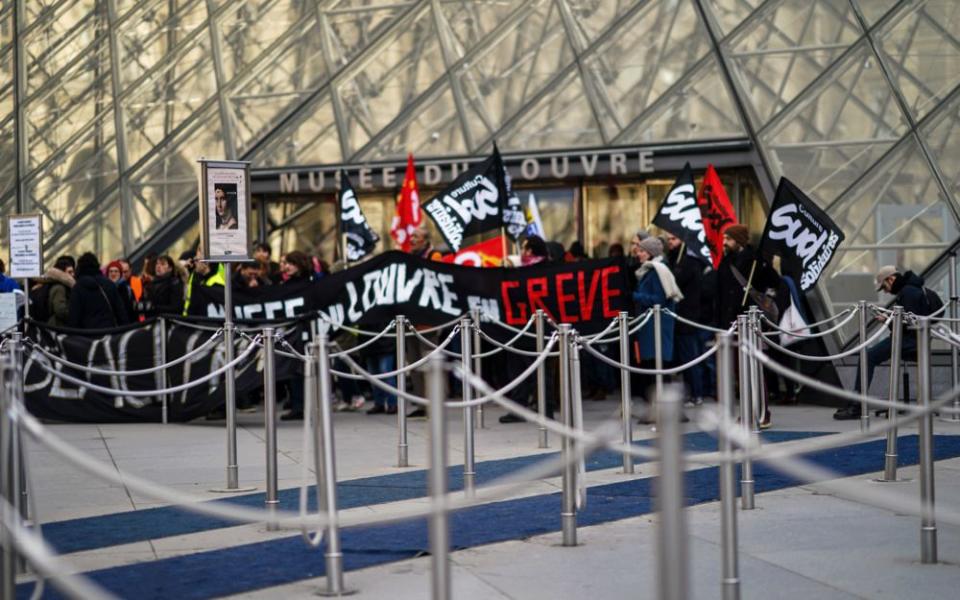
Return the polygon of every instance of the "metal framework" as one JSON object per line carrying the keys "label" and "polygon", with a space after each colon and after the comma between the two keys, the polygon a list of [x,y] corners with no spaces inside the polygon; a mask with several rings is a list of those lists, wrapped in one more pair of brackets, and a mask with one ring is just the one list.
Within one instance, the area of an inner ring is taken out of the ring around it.
{"label": "metal framework", "polygon": [[0,8],[0,145],[0,205],[7,212],[38,210],[44,214],[49,253],[93,249],[105,257],[127,254],[188,221],[196,189],[193,161],[202,156],[246,159],[264,167],[392,159],[413,151],[418,157],[486,153],[494,140],[506,151],[748,137],[762,160],[758,177],[768,197],[781,174],[797,182],[842,223],[849,237],[820,289],[828,300],[850,274],[869,273],[890,256],[905,267],[936,272],[960,227],[959,182],[948,175],[960,169],[960,37],[960,3],[950,0],[530,0],[522,3],[479,0],[7,0]]}

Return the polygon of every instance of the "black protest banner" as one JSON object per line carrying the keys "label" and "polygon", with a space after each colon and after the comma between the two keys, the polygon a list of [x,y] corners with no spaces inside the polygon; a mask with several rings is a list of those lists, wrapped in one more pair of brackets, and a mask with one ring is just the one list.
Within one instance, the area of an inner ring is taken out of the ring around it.
{"label": "black protest banner", "polygon": [[504,167],[504,178],[506,189],[506,200],[503,209],[503,225],[506,232],[514,241],[518,240],[525,232],[527,228],[527,222],[526,213],[523,208],[521,200],[512,187],[512,180],[505,166]]}
{"label": "black protest banner", "polygon": [[[542,308],[557,321],[570,323],[585,333],[600,329],[621,310],[629,310],[624,264],[618,259],[603,259],[569,263],[538,265],[517,269],[478,269],[436,262],[395,251],[378,255],[360,264],[316,281],[235,291],[233,298],[235,314],[238,319],[288,319],[311,313],[335,325],[382,324],[402,313],[415,324],[429,325],[444,323],[477,307],[492,317],[511,324],[523,324],[537,308]],[[191,314],[223,318],[223,288],[195,286],[190,307]]]}
{"label": "black protest banner", "polygon": [[338,202],[340,209],[340,234],[346,236],[346,261],[357,261],[371,253],[379,242],[379,237],[369,225],[362,211],[354,189],[345,170],[340,172],[340,190],[338,196]]}
{"label": "black protest banner", "polygon": [[662,203],[652,223],[679,238],[686,244],[689,253],[708,264],[712,264],[712,258],[703,225],[700,208],[697,202],[693,176],[690,164],[686,163],[683,170],[676,180],[674,185]]}
{"label": "black protest banner", "polygon": [[499,151],[495,148],[490,157],[467,170],[443,190],[422,205],[422,209],[432,218],[452,251],[460,251],[464,238],[496,229],[504,225],[503,216],[509,194],[505,178],[505,169]]}
{"label": "black protest banner", "polygon": [[832,258],[836,250],[845,238],[844,233],[825,212],[821,209],[794,184],[785,178],[781,178],[776,193],[760,243],[760,251],[781,256],[781,270],[785,275],[789,275],[799,282],[801,290],[806,291],[813,287]]}

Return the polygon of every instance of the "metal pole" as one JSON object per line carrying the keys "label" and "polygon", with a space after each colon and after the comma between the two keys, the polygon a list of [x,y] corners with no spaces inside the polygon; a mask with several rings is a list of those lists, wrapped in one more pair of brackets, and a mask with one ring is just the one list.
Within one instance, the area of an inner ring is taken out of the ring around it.
{"label": "metal pole", "polygon": [[[901,354],[902,316],[902,306],[894,306],[891,336],[891,351],[889,381],[889,402],[897,402],[899,394],[899,377]],[[884,476],[877,481],[890,482],[897,481],[898,456],[897,449],[897,427],[893,426],[887,431],[884,467]],[[895,426],[898,411],[894,409],[889,409],[887,417],[889,422]]]}
{"label": "metal pole", "polygon": [[[546,381],[545,360],[537,369],[536,373],[537,391],[537,405],[539,417],[546,420]],[[534,316],[535,322],[536,346],[536,350],[538,354],[543,352],[545,344],[545,324],[544,311],[538,308]],[[542,425],[538,425],[538,448],[546,448],[549,446],[548,441],[548,430]]]}
{"label": "metal pole", "polygon": [[430,517],[429,531],[432,573],[431,588],[433,600],[447,600],[452,597],[449,558],[449,535],[448,516],[446,508],[446,494],[448,489],[447,460],[446,417],[444,408],[445,392],[445,377],[441,353],[436,353],[429,359],[428,384],[431,417],[430,422],[430,492],[432,500],[437,506]]}
{"label": "metal pole", "polygon": [[[663,368],[662,345],[662,310],[659,304],[653,307],[655,354],[655,369],[658,371],[655,377],[656,385],[656,397],[658,400],[663,397],[663,376],[661,372]],[[655,403],[651,403],[650,409],[654,411]]]}
{"label": "metal pole", "polygon": [[[949,325],[951,332],[958,334],[958,318],[960,318],[960,311],[957,306],[959,302],[957,284],[957,253],[951,252],[949,259],[949,272],[948,277],[950,300],[950,306],[949,310],[951,321]],[[951,377],[952,389],[956,389],[960,383],[960,351],[955,344],[950,344],[951,350]],[[956,398],[952,403],[954,411],[946,420],[956,423],[960,421],[960,398]]]}
{"label": "metal pole", "polygon": [[[720,464],[721,528],[722,572],[721,587],[723,600],[740,600],[740,584],[738,560],[738,535],[737,528],[735,467],[732,462],[725,460]],[[726,458],[733,453],[733,444],[730,435],[734,427],[732,418],[733,410],[733,357],[731,349],[731,333],[719,333],[717,337],[717,386],[720,414],[720,423],[721,431],[719,436],[721,457]]]}
{"label": "metal pole", "polygon": [[[563,542],[563,546],[575,546],[577,542],[576,519],[576,465],[572,459],[574,449],[570,436],[564,435],[561,440],[561,454],[564,465],[562,475],[562,502],[561,515]],[[570,324],[561,324],[559,331],[560,392],[562,420],[565,426],[569,429],[573,429],[573,416],[571,390],[570,337]]]}
{"label": "metal pole", "polygon": [[320,431],[320,442],[322,446],[323,481],[324,487],[322,494],[325,501],[328,520],[326,531],[326,550],[324,554],[326,570],[326,588],[320,595],[339,596],[345,593],[343,578],[343,556],[340,543],[336,486],[336,470],[335,447],[331,406],[331,378],[329,370],[328,341],[326,330],[321,330],[314,344],[314,352],[316,357],[318,420]]}
{"label": "metal pole", "polygon": [[[630,373],[627,369],[620,369],[622,425],[622,441],[627,446],[632,445],[633,438],[632,425],[632,409]],[[624,365],[630,365],[629,340],[629,313],[625,311],[619,311],[619,340],[620,362]],[[633,457],[630,453],[624,453],[622,458],[623,462],[623,473],[632,475],[635,471]]]}
{"label": "metal pole", "polygon": [[[159,321],[160,347],[160,356],[161,364],[167,364],[167,322],[165,317],[160,316]],[[168,424],[168,410],[169,396],[165,392],[161,397],[162,409],[162,424]],[[160,370],[160,380],[163,388],[166,388],[168,380],[167,375],[167,369]]]}
{"label": "metal pole", "polygon": [[[406,367],[405,346],[406,318],[402,315],[398,315],[395,320],[396,349],[397,381],[397,388],[402,391],[406,391],[406,372],[402,370]],[[398,467],[409,467],[406,404],[406,398],[401,394],[397,395],[398,443]]]}
{"label": "metal pole", "polygon": [[663,396],[657,396],[658,412],[658,442],[661,458],[660,473],[657,486],[657,500],[659,516],[657,561],[658,583],[658,597],[662,600],[684,600],[688,597],[687,590],[687,535],[684,505],[684,467],[681,419],[681,394],[677,386],[670,386]]}
{"label": "metal pole", "polygon": [[[751,340],[749,323],[746,315],[738,315],[738,334],[740,342],[739,365],[740,389],[740,420],[744,435],[749,436],[751,432],[752,409],[751,392],[752,382],[750,376],[750,355],[747,345]],[[751,510],[755,508],[752,460],[749,456],[745,456],[741,464],[741,509],[746,510]]]}
{"label": "metal pole", "polygon": [[[464,490],[468,497],[473,496],[475,487],[475,453],[474,408],[466,405],[463,410],[464,444],[464,466],[463,470]],[[461,326],[460,334],[461,340],[461,367],[465,375],[461,385],[463,402],[468,403],[472,398],[472,388],[468,380],[472,370],[472,339],[469,317],[463,317],[460,322]]]}
{"label": "metal pole", "polygon": [[[860,383],[861,395],[868,395],[867,351],[865,344],[867,337],[867,305],[866,301],[862,300],[858,303],[859,319],[859,341],[862,347],[859,353],[859,370],[858,375]],[[860,427],[861,431],[868,431],[870,422],[869,407],[865,400],[861,400],[861,404]]]}
{"label": "metal pole", "polygon": [[[933,466],[933,414],[927,411],[919,420],[920,488],[921,510],[921,563],[926,564],[934,564],[938,562],[937,551],[937,530],[935,516],[935,476]],[[931,369],[930,320],[921,317],[917,331],[918,377],[918,403],[921,408],[929,411],[931,398]]]}
{"label": "metal pole", "polygon": [[[471,319],[474,325],[472,332],[472,347],[474,352],[473,361],[473,374],[482,378],[482,359],[480,327],[481,319],[481,313],[479,309],[471,309]],[[475,428],[485,428],[485,414],[484,405],[476,406],[476,411]]]}
{"label": "metal pole", "polygon": [[29,293],[30,291],[28,278],[23,278],[22,283],[23,289],[25,293],[24,296],[24,320],[30,319],[30,310],[29,306],[30,302],[30,297]]}
{"label": "metal pole", "polygon": [[[14,371],[13,365],[7,355],[2,355],[0,359],[0,455],[3,459],[0,464],[0,498],[11,505],[14,503],[12,465],[15,460],[11,451],[12,447],[11,443],[13,424],[8,415],[8,408],[13,400]],[[0,598],[15,598],[17,566],[17,557],[11,539],[12,534],[0,527],[0,542],[2,542],[2,565],[0,565]],[[11,358],[15,353],[10,352]]]}
{"label": "metal pole", "polygon": [[[750,353],[748,363],[749,367],[750,387],[751,394],[749,428],[751,435],[759,431],[758,424],[760,417],[762,397],[761,370],[758,360]],[[761,348],[761,341],[759,333],[759,311],[757,307],[751,306],[747,315],[748,325],[748,336],[753,347],[757,349]]]}
{"label": "metal pole", "polygon": [[[235,490],[239,488],[237,449],[236,396],[234,370],[231,366],[225,373],[225,405],[227,436],[227,489]],[[232,271],[230,263],[224,263],[224,302],[225,306],[224,321],[224,346],[225,360],[229,365],[234,359],[234,336],[235,330],[233,310],[232,287]]]}
{"label": "metal pole", "polygon": [[[271,514],[275,514],[279,504],[278,496],[277,461],[278,452],[277,443],[276,386],[274,328],[265,326],[262,333],[263,337],[263,376],[265,419],[266,459],[266,508]],[[266,528],[271,531],[278,530],[276,524],[270,523]]]}
{"label": "metal pole", "polygon": [[[13,487],[11,504],[16,510],[25,523],[28,519],[28,490],[26,484],[26,475],[23,470],[22,455],[23,450],[20,429],[16,422],[11,421],[11,452],[12,470],[11,474]],[[12,331],[10,339],[12,356],[14,360],[13,369],[14,380],[12,386],[10,402],[23,410],[25,405],[24,388],[24,356],[23,333],[19,331]]]}

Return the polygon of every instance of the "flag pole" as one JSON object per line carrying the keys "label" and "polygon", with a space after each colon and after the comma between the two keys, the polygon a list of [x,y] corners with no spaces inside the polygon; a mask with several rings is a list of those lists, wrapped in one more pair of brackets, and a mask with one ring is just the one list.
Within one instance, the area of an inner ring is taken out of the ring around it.
{"label": "flag pole", "polygon": [[681,245],[679,255],[677,261],[678,266],[685,254],[686,246],[685,241],[681,243]]}
{"label": "flag pole", "polygon": [[744,294],[741,303],[741,308],[745,305],[752,285],[752,281],[757,263],[757,259],[754,257],[751,267],[750,273],[747,280],[746,284],[744,288]]}

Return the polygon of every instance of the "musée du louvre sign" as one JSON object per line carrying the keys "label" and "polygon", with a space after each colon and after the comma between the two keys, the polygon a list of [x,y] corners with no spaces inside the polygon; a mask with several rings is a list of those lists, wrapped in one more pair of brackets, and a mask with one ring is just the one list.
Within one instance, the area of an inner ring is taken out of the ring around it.
{"label": "mus\u00e9e du louvre sign", "polygon": [[[632,176],[655,173],[655,151],[648,148],[618,148],[617,149],[577,152],[540,153],[525,155],[504,155],[504,160],[514,182],[561,180],[569,178]],[[357,191],[395,189],[403,179],[405,162],[355,165],[253,170],[252,177],[253,194],[305,194],[333,192],[338,189],[339,169],[344,168]],[[418,183],[422,186],[436,186],[452,181],[473,163],[484,159],[478,158],[452,160],[426,159],[416,164]]]}

